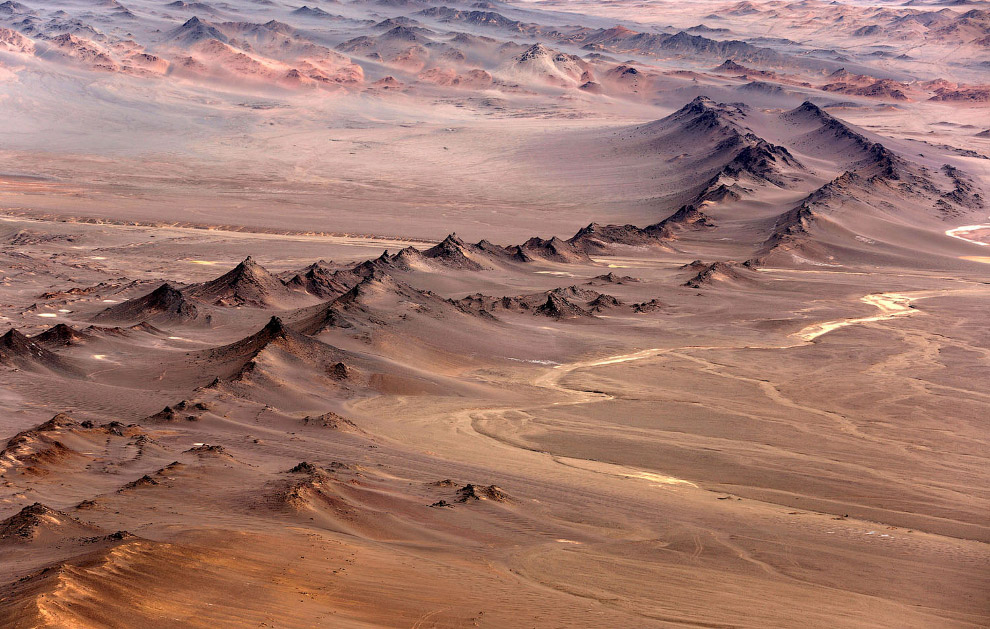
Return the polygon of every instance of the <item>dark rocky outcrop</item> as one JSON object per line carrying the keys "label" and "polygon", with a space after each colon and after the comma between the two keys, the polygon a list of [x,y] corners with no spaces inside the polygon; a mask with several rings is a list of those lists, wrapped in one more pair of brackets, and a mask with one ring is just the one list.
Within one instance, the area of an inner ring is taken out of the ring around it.
{"label": "dark rocky outcrop", "polygon": [[179,323],[195,320],[199,315],[196,306],[188,301],[180,291],[168,283],[164,283],[149,294],[123,302],[107,308],[96,315],[91,319],[96,322],[139,321],[149,320],[159,322]]}

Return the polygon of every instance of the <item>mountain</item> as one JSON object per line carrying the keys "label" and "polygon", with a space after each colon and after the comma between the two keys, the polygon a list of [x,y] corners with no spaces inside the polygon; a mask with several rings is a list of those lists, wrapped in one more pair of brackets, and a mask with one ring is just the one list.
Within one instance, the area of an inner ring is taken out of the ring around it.
{"label": "mountain", "polygon": [[692,205],[684,205],[669,217],[657,223],[641,228],[631,225],[607,225],[592,223],[580,230],[572,237],[567,242],[588,254],[605,254],[614,253],[617,246],[641,248],[669,248],[668,243],[676,239],[678,230],[697,230],[715,227],[715,221]]}
{"label": "mountain", "polygon": [[594,314],[623,306],[621,302],[614,297],[597,291],[573,285],[521,296],[497,298],[480,293],[469,295],[457,301],[458,306],[467,311],[493,316],[501,312],[525,313],[555,319],[592,318]]}
{"label": "mountain", "polygon": [[[438,244],[421,251],[411,247],[404,248],[395,254],[389,254],[387,250],[377,258],[359,263],[350,270],[350,276],[359,280],[377,273],[387,275],[415,270],[424,271],[455,270],[478,271],[523,263],[543,262],[564,263],[585,262],[590,261],[585,252],[574,244],[556,237],[545,239],[534,237],[520,245],[500,246],[484,240],[474,243],[467,243],[452,233]],[[346,283],[349,279],[347,271],[337,270],[334,277]]]}
{"label": "mountain", "polygon": [[304,5],[294,10],[290,13],[298,17],[321,19],[337,19],[340,17],[329,13],[318,7],[311,7]]}
{"label": "mountain", "polygon": [[658,33],[638,32],[619,25],[611,28],[586,31],[567,36],[566,41],[587,50],[594,50],[618,53],[666,57],[677,55],[689,55],[693,58],[709,58],[751,62],[765,64],[802,63],[797,59],[791,59],[771,48],[755,46],[746,42],[737,40],[716,40],[682,31],[675,33]]}
{"label": "mountain", "polygon": [[465,316],[453,302],[428,291],[419,290],[399,280],[377,268],[345,293],[330,302],[298,310],[286,318],[292,327],[306,334],[318,334],[323,331],[336,328],[384,329],[395,323],[420,318],[439,320]]}
{"label": "mountain", "polygon": [[505,79],[526,82],[535,81],[560,87],[571,87],[593,80],[592,67],[580,57],[549,48],[542,44],[538,43],[533,45],[501,66],[496,74]]}
{"label": "mountain", "polygon": [[653,229],[654,225],[645,229],[630,225],[605,225],[598,223],[592,223],[581,229],[567,241],[576,248],[589,255],[613,253],[617,246],[644,248],[663,248],[666,241],[674,239],[671,233],[661,228]]}
{"label": "mountain", "polygon": [[30,340],[38,343],[47,348],[55,348],[83,344],[93,339],[91,335],[77,330],[65,324],[61,323],[55,325],[41,333],[30,338]]}
{"label": "mountain", "polygon": [[522,244],[513,248],[512,254],[515,259],[521,261],[530,261],[537,259],[552,262],[563,263],[587,262],[591,260],[586,253],[571,243],[555,236],[549,239],[544,239],[537,237],[531,238]]}
{"label": "mountain", "polygon": [[692,204],[697,205],[707,202],[717,203],[753,195],[757,189],[767,187],[788,188],[805,175],[807,169],[785,146],[773,143],[756,134],[751,126],[757,122],[763,123],[762,116],[757,117],[744,105],[718,103],[707,97],[700,96],[669,116],[636,128],[632,133],[644,153],[656,152],[677,160],[677,173],[685,189],[693,192]]}
{"label": "mountain", "polygon": [[23,507],[19,512],[0,522],[0,544],[9,543],[23,544],[28,543],[46,544],[59,542],[69,538],[91,537],[103,532],[97,527],[83,523],[66,513],[51,508],[39,502]]}
{"label": "mountain", "polygon": [[82,38],[71,33],[64,33],[48,40],[53,50],[75,63],[95,71],[106,72],[117,72],[121,70],[120,64],[102,45],[90,40]]}
{"label": "mountain", "polygon": [[538,29],[538,25],[533,24],[528,25],[495,12],[477,10],[465,11],[442,6],[440,7],[433,7],[417,12],[416,15],[443,23],[462,23],[484,27],[508,29],[518,32],[531,32]]}
{"label": "mountain", "polygon": [[[301,378],[305,374],[328,380],[338,381],[347,379],[354,372],[343,361],[353,358],[350,354],[287,327],[280,318],[273,316],[265,326],[257,332],[236,342],[207,351],[201,357],[213,375],[223,381],[261,381],[270,386],[286,386],[292,379],[292,373]],[[305,388],[307,381],[294,383]]]}
{"label": "mountain", "polygon": [[13,0],[8,0],[0,4],[0,15],[14,15],[21,14],[32,15],[37,13],[28,6]]}
{"label": "mountain", "polygon": [[0,28],[0,51],[27,54],[33,54],[35,50],[35,46],[34,42],[17,31],[6,28]]}
{"label": "mountain", "polygon": [[559,289],[549,293],[546,298],[546,301],[535,308],[533,313],[555,319],[568,319],[592,316],[591,312],[575,304],[565,297]]}
{"label": "mountain", "polygon": [[187,47],[197,43],[212,39],[225,43],[229,42],[227,36],[214,24],[200,19],[195,15],[181,25],[168,31],[164,35],[165,41]]}
{"label": "mountain", "polygon": [[453,233],[438,244],[422,252],[422,257],[448,268],[477,271],[486,268],[483,264],[476,260],[477,250],[473,250]]}
{"label": "mountain", "polygon": [[[729,263],[717,261],[706,265],[701,263],[701,267],[695,275],[684,283],[684,286],[695,288],[701,288],[721,284],[744,284],[753,281],[742,272]],[[697,268],[698,262],[688,265],[693,268]]]}
{"label": "mountain", "polygon": [[157,323],[184,323],[196,320],[200,316],[197,308],[177,289],[168,283],[164,283],[149,294],[125,301],[105,309],[97,314],[91,319],[95,322],[116,322],[147,321]]}
{"label": "mountain", "polygon": [[291,303],[297,294],[287,287],[285,283],[258,264],[250,256],[229,272],[213,280],[204,283],[191,285],[182,290],[182,294],[187,298],[223,307],[283,307]]}
{"label": "mountain", "polygon": [[842,126],[832,125],[837,136],[861,147],[868,156],[856,162],[855,167],[815,190],[794,207],[776,217],[772,231],[757,252],[754,261],[760,264],[829,263],[870,261],[874,264],[904,263],[923,252],[953,256],[951,244],[932,238],[926,229],[942,232],[946,220],[957,222],[973,220],[982,215],[984,204],[982,195],[959,169],[945,164],[937,173],[851,131],[843,131]]}
{"label": "mountain", "polygon": [[14,471],[36,476],[47,474],[47,466],[78,457],[78,453],[63,444],[68,434],[80,428],[80,424],[64,413],[58,413],[49,420],[35,427],[21,432],[9,439],[0,453],[0,476],[5,476]]}
{"label": "mountain", "polygon": [[0,338],[0,365],[11,367],[26,371],[49,371],[65,375],[81,375],[80,370],[65,359],[47,349],[40,343],[27,337],[16,329],[12,328]]}
{"label": "mountain", "polygon": [[658,223],[655,227],[659,229],[675,232],[682,230],[702,230],[716,227],[715,221],[710,217],[693,205],[684,205],[670,216]]}
{"label": "mountain", "polygon": [[313,264],[293,276],[286,284],[290,289],[303,291],[321,299],[329,299],[339,296],[351,288],[353,281],[347,283],[348,278],[342,277],[342,273],[327,266],[322,261]]}
{"label": "mountain", "polygon": [[818,156],[834,162],[843,170],[854,170],[866,166],[875,165],[879,159],[892,159],[887,150],[883,145],[870,139],[847,123],[841,121],[810,101],[806,101],[799,106],[784,113],[781,118],[794,128],[797,133],[788,144],[799,150],[813,152]]}

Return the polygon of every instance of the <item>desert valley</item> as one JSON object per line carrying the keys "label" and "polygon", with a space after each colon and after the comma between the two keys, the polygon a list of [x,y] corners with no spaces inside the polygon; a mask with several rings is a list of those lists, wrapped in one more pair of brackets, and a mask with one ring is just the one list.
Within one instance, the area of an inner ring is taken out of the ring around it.
{"label": "desert valley", "polygon": [[670,2],[665,0],[322,0],[304,5],[278,0],[7,0],[0,13],[0,627],[820,627],[977,628],[990,624],[990,327],[990,3],[976,0]]}

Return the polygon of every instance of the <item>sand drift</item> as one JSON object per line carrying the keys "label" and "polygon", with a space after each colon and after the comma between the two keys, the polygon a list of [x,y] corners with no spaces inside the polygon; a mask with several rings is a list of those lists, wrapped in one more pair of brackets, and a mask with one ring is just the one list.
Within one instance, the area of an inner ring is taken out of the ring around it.
{"label": "sand drift", "polygon": [[888,320],[898,317],[910,315],[919,312],[913,307],[912,302],[923,297],[894,293],[883,293],[864,296],[860,301],[880,309],[881,313],[873,316],[838,320],[810,325],[798,332],[796,336],[806,341],[811,341],[825,334],[847,326]]}
{"label": "sand drift", "polygon": [[945,234],[950,237],[981,246],[988,246],[990,243],[984,242],[971,237],[974,232],[985,230],[990,230],[990,224],[977,224],[958,227],[946,231]]}

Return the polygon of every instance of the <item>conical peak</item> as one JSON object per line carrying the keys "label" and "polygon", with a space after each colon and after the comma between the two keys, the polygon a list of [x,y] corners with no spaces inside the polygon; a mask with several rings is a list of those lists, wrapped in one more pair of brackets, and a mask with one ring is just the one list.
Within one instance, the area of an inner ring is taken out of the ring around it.
{"label": "conical peak", "polygon": [[76,330],[64,323],[59,323],[49,328],[32,339],[37,341],[50,343],[67,344],[72,342],[73,340],[85,338],[85,335],[76,331]]}
{"label": "conical peak", "polygon": [[533,57],[541,55],[547,55],[551,54],[552,50],[540,43],[534,44],[522,54],[523,58],[529,57]]}
{"label": "conical peak", "polygon": [[15,328],[10,328],[0,339],[0,344],[7,346],[11,346],[21,344],[25,344],[29,342],[26,336]]}
{"label": "conical peak", "polygon": [[167,282],[157,288],[150,294],[153,298],[157,298],[177,296],[181,298],[181,293],[177,289]]}
{"label": "conical peak", "polygon": [[262,334],[272,337],[278,337],[288,335],[288,329],[280,318],[276,316],[272,316],[271,318],[261,331]]}
{"label": "conical peak", "polygon": [[59,412],[46,422],[37,428],[40,430],[51,430],[59,428],[63,428],[76,426],[78,423],[71,416],[64,412]]}
{"label": "conical peak", "polygon": [[255,261],[249,256],[224,276],[234,281],[241,279],[263,281],[267,282],[269,278],[276,279],[263,267]]}

